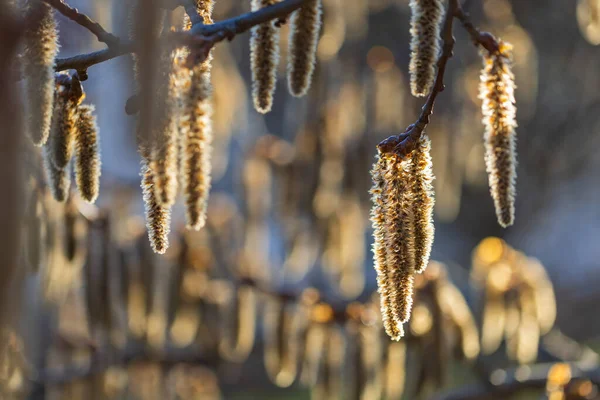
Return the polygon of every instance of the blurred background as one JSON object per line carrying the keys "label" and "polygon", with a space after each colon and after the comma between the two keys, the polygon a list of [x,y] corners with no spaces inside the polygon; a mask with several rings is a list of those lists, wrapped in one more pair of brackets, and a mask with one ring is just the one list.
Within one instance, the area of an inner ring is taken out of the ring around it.
{"label": "blurred background", "polygon": [[[125,101],[135,92],[131,58],[123,57],[92,67],[84,85],[89,103],[96,104],[102,149],[101,196],[96,210],[73,201],[62,207],[46,199],[48,220],[71,228],[68,257],[50,252],[39,275],[26,281],[30,291],[24,304],[29,316],[23,341],[33,350],[22,368],[44,372],[30,382],[30,398],[114,398],[335,399],[423,398],[488,382],[497,370],[505,374],[500,382],[523,382],[539,373],[550,378],[516,394],[466,398],[598,398],[594,379],[573,368],[550,366],[557,361],[572,362],[598,376],[595,343],[599,335],[600,235],[600,123],[596,113],[600,104],[600,0],[484,1],[464,4],[475,24],[514,45],[518,130],[518,176],[515,226],[505,230],[497,224],[485,172],[478,86],[481,63],[478,50],[458,25],[454,30],[458,41],[446,75],[446,91],[439,97],[428,133],[432,140],[436,198],[433,258],[439,262],[420,282],[413,321],[401,345],[392,344],[380,333],[371,247],[369,173],[378,142],[415,121],[423,101],[411,97],[408,78],[410,9],[407,0],[324,0],[324,25],[318,49],[318,64],[310,94],[299,100],[288,95],[285,78],[287,27],[283,26],[281,74],[273,111],[265,116],[254,111],[251,100],[248,33],[216,47],[213,71],[215,152],[208,227],[197,234],[183,231],[183,207],[174,209],[171,250],[163,258],[151,255],[145,234],[139,172],[140,162],[135,143],[135,118],[124,114]],[[69,0],[116,35],[127,36],[127,1]],[[93,36],[59,15],[61,58],[102,48]],[[215,21],[249,11],[249,2],[216,0]],[[439,305],[441,298],[456,306],[469,305],[460,315]],[[551,397],[556,385],[564,397]],[[521,369],[536,362],[544,368]],[[503,321],[490,329],[489,320]],[[369,361],[367,347],[376,354]],[[177,9],[172,20],[182,19]]]}

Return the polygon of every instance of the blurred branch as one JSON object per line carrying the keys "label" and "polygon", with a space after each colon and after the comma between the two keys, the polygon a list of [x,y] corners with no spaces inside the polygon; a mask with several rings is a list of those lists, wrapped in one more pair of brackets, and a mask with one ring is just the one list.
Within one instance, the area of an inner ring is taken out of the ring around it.
{"label": "blurred branch", "polygon": [[85,14],[81,13],[75,8],[70,6],[62,0],[42,0],[45,2],[63,15],[85,28],[95,35],[100,42],[106,43],[109,47],[117,45],[119,42],[119,38],[108,32],[98,23]]}
{"label": "blurred branch", "polygon": [[[281,19],[311,0],[285,0],[280,3],[210,25],[204,25],[197,17],[191,16],[192,21],[196,20],[189,32],[172,32],[169,36],[180,44],[184,44],[201,50],[206,54],[217,43],[225,39],[231,40],[237,35],[245,32],[257,25],[275,19]],[[96,35],[101,42],[108,40],[113,44],[107,49],[94,52],[56,60],[55,71],[61,71],[71,69],[84,70],[92,66],[120,56],[135,52],[135,43],[123,40],[108,33],[98,24],[85,15],[72,8],[61,0],[44,0],[69,18],[88,29]],[[108,39],[108,35],[112,36],[114,40]]]}
{"label": "blurred branch", "polygon": [[461,22],[463,27],[470,35],[474,43],[483,47],[490,52],[498,52],[498,44],[495,38],[489,33],[480,31],[471,23],[468,15],[462,8],[458,0],[450,0],[446,14],[442,31],[440,35],[443,43],[442,51],[437,62],[437,72],[432,90],[427,99],[417,120],[414,124],[409,125],[405,132],[398,135],[391,136],[381,142],[378,146],[380,153],[395,153],[402,157],[411,153],[416,147],[424,130],[430,121],[430,117],[433,113],[435,102],[439,94],[445,89],[444,78],[447,63],[452,56],[455,43],[453,32],[453,19],[456,18]]}

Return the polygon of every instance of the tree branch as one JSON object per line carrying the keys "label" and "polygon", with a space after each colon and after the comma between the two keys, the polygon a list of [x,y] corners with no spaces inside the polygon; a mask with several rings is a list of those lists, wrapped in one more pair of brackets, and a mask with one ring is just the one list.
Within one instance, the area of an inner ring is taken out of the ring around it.
{"label": "tree branch", "polygon": [[70,6],[62,0],[42,0],[51,6],[63,15],[85,28],[95,35],[99,41],[108,45],[109,47],[117,45],[119,42],[119,38],[108,32],[98,23],[85,14],[79,12],[77,9]]}
{"label": "tree branch", "polygon": [[[203,46],[209,49],[217,43],[225,39],[231,40],[237,35],[245,32],[255,26],[271,20],[284,18],[310,0],[285,0],[274,5],[213,24],[205,25],[198,21],[189,32],[173,32],[171,37],[186,45],[195,46]],[[84,70],[92,66],[120,56],[135,52],[135,44],[130,41],[124,41],[116,37],[115,42],[108,49],[56,60],[55,71],[61,71],[71,69]],[[83,14],[65,4],[62,0],[44,0],[60,11],[70,14],[70,18],[91,31],[102,41],[101,37],[106,39],[100,31],[112,36],[104,31],[99,25]],[[77,15],[77,19],[73,18]]]}

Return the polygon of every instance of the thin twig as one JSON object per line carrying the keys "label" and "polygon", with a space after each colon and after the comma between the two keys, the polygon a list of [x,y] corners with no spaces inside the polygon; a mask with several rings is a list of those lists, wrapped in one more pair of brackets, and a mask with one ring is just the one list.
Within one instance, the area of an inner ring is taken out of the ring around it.
{"label": "thin twig", "polygon": [[116,45],[120,42],[118,37],[108,32],[98,23],[85,14],[81,13],[75,8],[70,6],[63,0],[42,0],[51,6],[63,15],[85,28],[95,35],[99,41],[104,43],[111,47]]}

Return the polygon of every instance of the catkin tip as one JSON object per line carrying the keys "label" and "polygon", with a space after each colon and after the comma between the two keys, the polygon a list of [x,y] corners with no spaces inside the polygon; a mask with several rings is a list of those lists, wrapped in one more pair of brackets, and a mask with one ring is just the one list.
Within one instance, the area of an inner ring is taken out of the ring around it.
{"label": "catkin tip", "polygon": [[480,96],[482,103],[483,123],[485,127],[484,137],[486,170],[488,174],[490,190],[493,199],[498,222],[503,227],[508,227],[514,223],[516,186],[516,111],[514,94],[515,86],[512,70],[512,46],[507,43],[500,41],[498,52],[491,54],[486,52],[482,53],[484,66],[481,74],[480,91]]}
{"label": "catkin tip", "polygon": [[145,161],[141,168],[143,197],[145,205],[146,223],[151,246],[154,252],[158,254],[164,254],[169,246],[169,241],[168,236],[170,229],[170,220],[171,212],[170,208],[162,206],[156,197],[154,186],[154,173]]}
{"label": "catkin tip", "polygon": [[304,96],[310,88],[316,60],[316,54],[321,25],[322,9],[322,0],[311,0],[292,14],[290,25],[289,53],[288,70],[288,87],[291,94],[296,97]]}
{"label": "catkin tip", "polygon": [[100,155],[98,146],[98,130],[96,122],[96,118],[93,113],[95,109],[93,105],[83,105],[78,108],[77,131],[75,138],[75,173],[77,186],[83,200],[89,203],[94,203],[98,197],[101,169]]}
{"label": "catkin tip", "polygon": [[[254,106],[257,111],[264,114],[271,111],[276,87],[277,69],[279,62],[279,28],[275,26],[275,21],[270,21],[253,28],[250,40],[250,52],[252,75],[252,93]],[[260,9],[277,3],[280,0],[252,0],[251,7],[254,12]]]}
{"label": "catkin tip", "polygon": [[410,0],[410,6],[412,11],[410,32],[412,37],[411,42],[411,56],[409,68],[411,80],[411,92],[414,96],[421,97],[427,96],[430,92],[433,85],[436,67],[435,66],[440,49],[439,45],[440,27],[444,9],[443,0]]}

